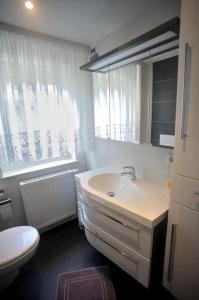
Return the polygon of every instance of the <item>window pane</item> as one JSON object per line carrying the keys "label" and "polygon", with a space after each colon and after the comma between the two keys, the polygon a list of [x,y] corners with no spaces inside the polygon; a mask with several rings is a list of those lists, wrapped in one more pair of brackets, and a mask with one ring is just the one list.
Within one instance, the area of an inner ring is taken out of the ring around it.
{"label": "window pane", "polygon": [[87,96],[88,84],[86,80],[87,75],[80,74],[79,66],[87,59],[87,50],[83,48],[79,48],[73,45],[58,44],[50,41],[41,40],[13,33],[0,30],[0,99],[0,147],[3,166],[19,164],[21,162],[31,162],[62,157],[68,159],[74,159],[76,154],[76,148],[75,139],[80,126],[79,106],[82,100]]}

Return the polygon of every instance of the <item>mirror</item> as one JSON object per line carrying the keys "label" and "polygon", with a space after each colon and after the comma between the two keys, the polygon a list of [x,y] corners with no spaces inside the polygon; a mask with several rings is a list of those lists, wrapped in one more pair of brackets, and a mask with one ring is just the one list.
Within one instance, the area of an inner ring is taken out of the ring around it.
{"label": "mirror", "polygon": [[175,120],[175,114],[177,82],[178,50],[176,49],[163,54],[160,54],[135,63],[132,63],[111,71],[111,66],[107,67],[107,72],[102,74],[93,72],[94,109],[95,115],[95,136],[101,138],[133,143],[146,143],[154,146],[167,147],[173,147]]}

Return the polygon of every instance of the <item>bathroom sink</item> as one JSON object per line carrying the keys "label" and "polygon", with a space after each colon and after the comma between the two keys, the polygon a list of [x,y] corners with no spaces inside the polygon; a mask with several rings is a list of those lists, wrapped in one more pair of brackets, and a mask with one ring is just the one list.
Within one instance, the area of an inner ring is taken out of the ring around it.
{"label": "bathroom sink", "polygon": [[107,195],[111,197],[121,197],[122,195],[122,198],[126,195],[131,191],[132,192],[133,187],[136,188],[136,181],[133,181],[130,177],[126,176],[122,176],[121,174],[113,173],[105,173],[94,176],[88,180],[88,184],[91,188]]}
{"label": "bathroom sink", "polygon": [[145,178],[138,177],[136,180],[132,180],[132,178],[129,174],[121,175],[123,168],[111,167],[108,166],[89,171],[76,175],[76,182],[80,185],[82,193],[84,193],[79,196],[84,198],[84,201],[90,200],[99,202],[101,204],[124,214],[129,217],[132,217],[138,221],[140,221],[147,226],[152,227],[156,225],[159,220],[164,218],[167,213],[169,206],[169,194],[165,186],[162,185]]}

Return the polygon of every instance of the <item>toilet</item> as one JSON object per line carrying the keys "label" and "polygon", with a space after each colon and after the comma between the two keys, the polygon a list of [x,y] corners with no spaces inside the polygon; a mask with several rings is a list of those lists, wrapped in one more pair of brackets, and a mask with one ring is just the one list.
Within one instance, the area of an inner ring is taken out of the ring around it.
{"label": "toilet", "polygon": [[20,226],[16,227],[10,228],[0,232],[0,290],[1,290],[11,284],[14,279],[16,278],[19,273],[19,268],[29,260],[34,254],[37,249],[39,242],[40,237],[38,232],[35,228],[28,226]]}

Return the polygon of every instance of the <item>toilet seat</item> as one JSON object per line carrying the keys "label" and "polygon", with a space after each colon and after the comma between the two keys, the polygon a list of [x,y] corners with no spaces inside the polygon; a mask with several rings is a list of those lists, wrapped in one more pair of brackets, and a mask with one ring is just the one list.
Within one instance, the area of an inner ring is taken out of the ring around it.
{"label": "toilet seat", "polygon": [[38,231],[34,228],[29,226],[17,226],[19,227],[14,227],[0,232],[0,269],[6,268],[7,267],[22,259],[37,248],[39,241],[39,235]]}

